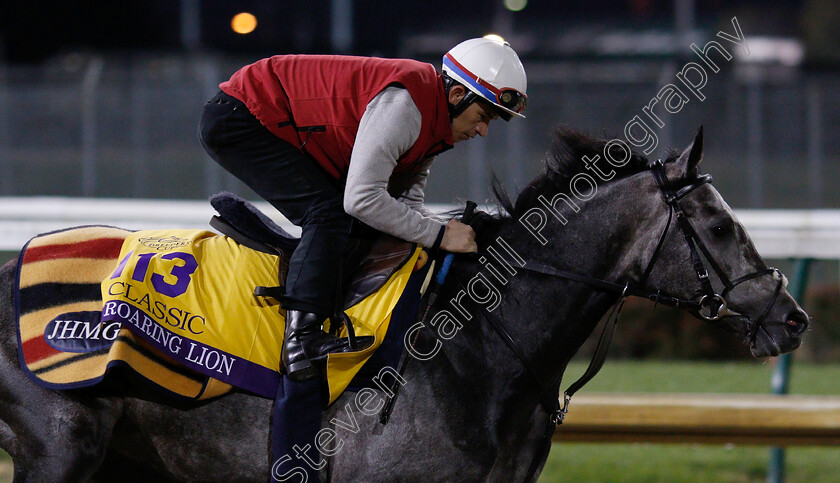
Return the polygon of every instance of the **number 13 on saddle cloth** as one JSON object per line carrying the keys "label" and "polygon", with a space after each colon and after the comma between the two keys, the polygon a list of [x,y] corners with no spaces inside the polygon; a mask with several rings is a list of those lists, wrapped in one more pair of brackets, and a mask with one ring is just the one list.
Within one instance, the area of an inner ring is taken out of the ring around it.
{"label": "number 13 on saddle cloth", "polygon": [[[125,237],[118,255],[105,271],[99,269],[96,284],[101,283],[101,311],[76,312],[57,307],[51,312],[26,312],[27,301],[22,300],[19,321],[21,360],[28,375],[41,385],[57,389],[93,385],[115,362],[127,365],[157,385],[177,395],[200,399],[225,393],[233,386],[273,399],[280,380],[280,362],[285,312],[273,298],[254,296],[255,286],[277,286],[281,257],[242,246],[229,237],[202,230],[159,230],[132,232],[118,230],[118,237]],[[331,403],[338,397],[385,338],[392,312],[409,280],[421,250],[413,248],[409,259],[394,272],[381,288],[346,310],[358,336],[375,336],[374,345],[357,352],[330,354],[327,361],[327,381]],[[42,252],[55,245],[66,253],[69,239],[77,240],[83,228],[40,236],[29,243]],[[173,377],[172,367],[181,365],[206,376],[204,383],[187,391]],[[22,255],[17,289],[25,298],[26,286],[44,262],[27,263],[27,252]],[[81,270],[86,259],[103,257],[77,252],[62,262],[60,271]],[[149,355],[148,360],[170,368],[170,372],[149,370],[150,362],[138,362],[138,356],[125,357],[127,344]],[[58,256],[50,256],[49,264],[59,263]],[[42,291],[41,298],[57,298]],[[37,354],[29,347],[44,347]],[[25,322],[37,314],[37,322]],[[108,236],[113,237],[117,230],[110,229]]]}

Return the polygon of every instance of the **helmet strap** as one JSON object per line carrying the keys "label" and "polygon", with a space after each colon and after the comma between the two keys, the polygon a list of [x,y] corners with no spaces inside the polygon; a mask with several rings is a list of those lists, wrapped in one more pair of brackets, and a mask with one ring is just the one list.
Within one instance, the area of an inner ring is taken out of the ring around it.
{"label": "helmet strap", "polygon": [[478,95],[471,91],[467,90],[466,94],[458,103],[454,105],[450,103],[449,108],[450,120],[452,120],[458,116],[462,113],[474,102],[479,99]]}
{"label": "helmet strap", "polygon": [[451,88],[456,85],[464,87],[466,94],[457,104],[448,103],[450,121],[462,113],[474,102],[479,98],[479,96],[448,75],[446,72],[442,72],[442,76],[445,89],[445,94],[448,100],[449,93]]}

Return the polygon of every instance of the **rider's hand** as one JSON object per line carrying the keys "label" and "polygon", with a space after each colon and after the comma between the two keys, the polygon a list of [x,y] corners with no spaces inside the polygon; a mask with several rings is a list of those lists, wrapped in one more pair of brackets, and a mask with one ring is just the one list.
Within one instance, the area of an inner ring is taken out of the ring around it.
{"label": "rider's hand", "polygon": [[475,232],[471,227],[457,220],[453,219],[446,224],[444,234],[440,246],[442,250],[454,253],[468,253],[477,251],[477,245],[475,239]]}

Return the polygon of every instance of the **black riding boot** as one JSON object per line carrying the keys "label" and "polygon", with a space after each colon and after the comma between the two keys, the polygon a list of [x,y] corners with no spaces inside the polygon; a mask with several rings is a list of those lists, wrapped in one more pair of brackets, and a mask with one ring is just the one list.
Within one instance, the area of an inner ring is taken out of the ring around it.
{"label": "black riding boot", "polygon": [[292,380],[297,382],[311,379],[318,375],[318,370],[312,361],[333,352],[345,352],[348,348],[347,341],[325,333],[322,329],[322,324],[326,317],[317,314],[295,310],[287,310],[284,340],[281,355],[286,374]]}

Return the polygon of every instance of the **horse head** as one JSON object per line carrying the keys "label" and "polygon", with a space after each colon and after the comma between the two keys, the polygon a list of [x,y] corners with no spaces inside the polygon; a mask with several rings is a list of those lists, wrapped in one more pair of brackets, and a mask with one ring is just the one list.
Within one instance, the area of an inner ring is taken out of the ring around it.
{"label": "horse head", "polygon": [[802,335],[809,325],[809,317],[786,290],[786,278],[776,269],[768,267],[757,251],[745,229],[731,209],[711,183],[711,177],[699,171],[703,153],[703,131],[701,127],[690,145],[680,152],[674,153],[663,163],[654,163],[645,188],[649,197],[658,198],[657,208],[650,218],[652,227],[658,219],[660,236],[647,237],[643,253],[646,259],[639,260],[640,281],[655,300],[660,293],[678,303],[683,300],[695,316],[721,325],[741,336],[755,357],[775,356],[796,349],[800,344]]}
{"label": "horse head", "polygon": [[[521,237],[524,257],[554,268],[586,276],[571,284],[566,283],[556,297],[570,298],[569,287],[595,286],[603,293],[605,284],[592,283],[595,279],[607,282],[606,292],[645,297],[660,303],[686,309],[699,318],[711,321],[740,335],[756,357],[774,356],[797,349],[810,319],[785,289],[786,280],[778,270],[767,266],[757,252],[744,227],[712,184],[710,175],[700,173],[703,147],[702,126],[689,146],[653,163],[618,140],[595,139],[569,128],[557,129],[555,141],[545,160],[545,170],[519,194],[514,205],[498,188],[496,193],[505,211],[520,223],[510,223],[511,231],[525,227],[532,237]],[[561,333],[559,340],[569,340],[569,332]],[[609,298],[601,298],[601,309]]]}

